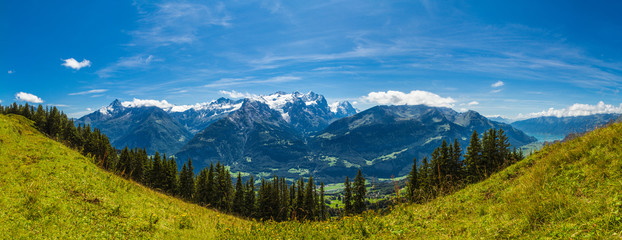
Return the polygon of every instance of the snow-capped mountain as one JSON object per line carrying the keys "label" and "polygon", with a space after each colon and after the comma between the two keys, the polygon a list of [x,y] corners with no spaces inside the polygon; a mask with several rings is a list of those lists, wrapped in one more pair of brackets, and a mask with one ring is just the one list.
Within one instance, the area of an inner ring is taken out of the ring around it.
{"label": "snow-capped mountain", "polygon": [[335,103],[335,107],[331,107],[323,96],[312,92],[305,94],[297,92],[291,93],[278,92],[269,95],[252,97],[248,100],[261,102],[269,106],[270,108],[279,112],[284,120],[300,131],[304,136],[321,130],[333,121],[345,116],[356,114],[356,110],[347,102]]}
{"label": "snow-capped mountain", "polygon": [[[128,139],[127,134],[132,134],[132,129],[140,124],[145,131],[162,132],[161,128],[153,124],[154,129],[145,130],[143,125],[152,126],[144,123],[144,119],[137,119],[140,115],[136,112],[164,112],[165,117],[161,114],[165,119],[153,119],[156,123],[160,122],[173,124],[177,135],[172,135],[167,138],[175,138],[175,144],[170,140],[164,139],[170,146],[159,150],[169,153],[173,153],[177,151],[195,134],[203,130],[213,123],[239,110],[245,102],[254,102],[265,104],[270,109],[279,113],[278,116],[293,129],[305,136],[321,130],[331,122],[345,116],[355,114],[356,110],[347,102],[334,103],[330,106],[322,95],[311,92],[305,94],[297,92],[291,93],[278,92],[268,95],[255,95],[248,98],[237,100],[222,98],[212,101],[187,105],[178,105],[172,104],[165,100],[150,100],[134,99],[130,101],[123,101],[115,100],[111,104],[81,118],[76,121],[78,123],[89,124],[100,129],[109,136],[114,145],[119,148],[123,147],[127,144],[131,146],[145,147],[154,151],[158,150],[152,146],[138,142],[130,144],[120,139]],[[162,147],[163,143],[155,143],[154,144]],[[177,128],[184,129],[178,132]],[[182,146],[177,143],[182,142]]]}
{"label": "snow-capped mountain", "polygon": [[172,154],[182,147],[193,135],[180,124],[178,120],[172,117],[160,107],[152,106],[147,106],[135,107],[116,100],[109,105],[109,106],[102,108],[75,121],[78,124],[88,124],[92,127],[101,129],[103,133],[107,135],[113,145],[118,148],[122,148],[126,146],[133,148],[135,147],[144,148],[151,153],[157,151]]}

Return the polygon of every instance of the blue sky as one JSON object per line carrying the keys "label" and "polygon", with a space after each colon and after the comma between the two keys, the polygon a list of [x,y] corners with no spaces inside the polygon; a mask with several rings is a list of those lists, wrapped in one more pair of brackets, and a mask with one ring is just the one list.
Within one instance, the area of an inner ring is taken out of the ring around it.
{"label": "blue sky", "polygon": [[615,1],[225,1],[23,1],[0,2],[1,55],[0,60],[0,99],[3,104],[28,101],[56,105],[71,116],[78,117],[115,100],[154,99],[181,105],[212,100],[232,92],[255,94],[267,94],[277,91],[313,91],[324,95],[329,101],[348,100],[361,110],[377,104],[415,104],[421,102],[451,107],[460,111],[471,109],[486,115],[500,115],[511,118],[547,115],[568,115],[599,112],[622,112],[620,87],[622,83],[622,16],[622,3]]}

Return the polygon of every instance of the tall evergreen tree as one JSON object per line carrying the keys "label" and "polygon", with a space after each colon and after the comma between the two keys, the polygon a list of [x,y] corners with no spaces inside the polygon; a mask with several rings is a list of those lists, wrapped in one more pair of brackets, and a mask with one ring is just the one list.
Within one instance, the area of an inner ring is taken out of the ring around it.
{"label": "tall evergreen tree", "polygon": [[190,158],[187,163],[183,165],[182,170],[179,176],[180,180],[179,179],[180,185],[180,194],[183,198],[189,200],[190,198],[191,200],[194,193],[194,176],[192,164],[192,160]]}
{"label": "tall evergreen tree", "polygon": [[365,178],[364,178],[361,170],[359,169],[357,174],[354,180],[354,186],[353,206],[353,210],[355,214],[359,214],[365,211],[366,209],[365,201],[366,195]]}
{"label": "tall evergreen tree", "polygon": [[255,213],[256,209],[255,204],[256,206],[256,197],[255,192],[254,177],[251,175],[246,185],[247,185],[245,193],[245,202],[244,200],[245,214],[243,215],[250,217],[255,217]]}
{"label": "tall evergreen tree", "polygon": [[344,195],[342,199],[342,202],[344,206],[344,214],[345,216],[353,214],[352,197],[352,187],[349,178],[349,176],[346,176],[346,179],[344,185],[345,189],[344,190]]}
{"label": "tall evergreen tree", "polygon": [[417,159],[415,157],[413,160],[413,165],[408,177],[407,190],[407,197],[409,201],[414,202],[418,202],[418,195],[417,191],[418,191],[420,187],[419,184],[419,180],[417,163]]}
{"label": "tall evergreen tree", "polygon": [[316,215],[315,212],[316,205],[314,204],[318,201],[315,201],[314,196],[315,198],[315,186],[313,182],[313,178],[311,175],[308,180],[306,188],[305,186],[304,205],[305,219],[310,219],[314,216]]}
{"label": "tall evergreen tree", "polygon": [[206,204],[215,207],[217,206],[217,193],[217,189],[215,175],[216,170],[214,165],[211,162],[209,168],[207,172],[206,183],[206,189],[205,193],[206,199]]}
{"label": "tall evergreen tree", "polygon": [[466,177],[466,181],[471,183],[476,182],[480,180],[483,174],[483,169],[484,165],[482,162],[482,155],[481,157],[482,151],[481,144],[478,133],[474,130],[471,136],[470,142],[467,148],[467,152],[464,159],[464,166],[465,170],[464,170]]}
{"label": "tall evergreen tree", "polygon": [[325,183],[321,182],[320,187],[320,200],[319,205],[320,203],[320,220],[326,220],[327,218],[326,206],[325,199],[324,188],[324,184]]}
{"label": "tall evergreen tree", "polygon": [[242,181],[241,174],[242,173],[238,173],[235,190],[235,193],[232,206],[234,214],[235,213],[240,214],[240,215],[244,213],[244,203],[245,205],[244,198],[245,194]]}
{"label": "tall evergreen tree", "polygon": [[195,192],[196,192],[195,197],[195,201],[200,204],[203,205],[208,205],[209,203],[209,198],[208,196],[210,192],[209,193],[208,186],[208,170],[206,169],[202,169],[199,174],[197,178]]}
{"label": "tall evergreen tree", "polygon": [[419,177],[419,181],[418,181],[423,194],[424,194],[426,198],[433,193],[432,192],[433,185],[432,180],[432,172],[431,174],[432,168],[428,162],[428,158],[427,156],[423,158],[422,163],[418,172]]}

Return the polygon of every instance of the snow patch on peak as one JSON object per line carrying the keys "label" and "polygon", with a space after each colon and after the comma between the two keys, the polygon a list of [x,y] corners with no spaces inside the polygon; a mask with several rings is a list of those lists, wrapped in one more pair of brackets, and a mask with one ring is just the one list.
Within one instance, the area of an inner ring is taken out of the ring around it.
{"label": "snow patch on peak", "polygon": [[133,101],[125,101],[121,103],[122,106],[127,108],[148,107],[157,107],[167,111],[176,106],[174,105],[169,103],[165,100],[157,101],[159,100],[155,100],[145,99],[147,100],[133,98]]}
{"label": "snow patch on peak", "polygon": [[337,102],[339,101],[331,103],[330,102],[329,107],[331,112],[336,113],[338,112],[340,107],[341,107],[341,102]]}
{"label": "snow patch on peak", "polygon": [[261,102],[267,104],[271,109],[278,110],[283,110],[288,103],[292,103],[299,99],[304,102],[306,106],[316,105],[323,100],[323,96],[311,92],[304,94],[299,92],[287,93],[280,91],[275,93],[267,95],[255,95],[250,97],[249,99]]}
{"label": "snow patch on peak", "polygon": [[288,103],[293,102],[295,93],[291,94],[289,94],[283,92],[279,92],[269,95],[256,96],[250,99],[265,103],[266,104],[272,109],[278,110],[282,110],[285,106]]}
{"label": "snow patch on peak", "polygon": [[111,106],[106,106],[108,107],[103,107],[99,109],[99,112],[104,115],[109,115],[110,113],[110,112],[114,111],[114,108]]}
{"label": "snow patch on peak", "polygon": [[329,105],[330,111],[334,113],[346,113],[353,110],[356,112],[357,112],[348,101],[338,101],[330,104]]}

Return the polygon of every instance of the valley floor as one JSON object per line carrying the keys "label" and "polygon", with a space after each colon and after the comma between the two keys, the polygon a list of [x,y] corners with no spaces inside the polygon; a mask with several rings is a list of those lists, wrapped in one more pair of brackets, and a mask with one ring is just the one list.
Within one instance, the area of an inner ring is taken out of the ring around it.
{"label": "valley floor", "polygon": [[211,210],[164,195],[100,169],[87,158],[68,148],[43,136],[32,127],[32,122],[22,117],[0,115],[0,222],[0,238],[13,239],[51,238],[72,239],[154,238],[159,239],[380,239],[519,238],[527,239],[540,238],[573,238],[620,239],[622,235],[622,124],[616,124],[590,133],[562,144],[549,145],[529,157],[481,182],[451,195],[439,198],[427,204],[401,204],[385,215],[369,212],[339,220],[320,222],[259,222],[245,220]]}

